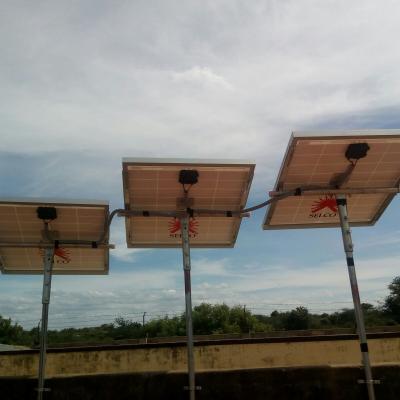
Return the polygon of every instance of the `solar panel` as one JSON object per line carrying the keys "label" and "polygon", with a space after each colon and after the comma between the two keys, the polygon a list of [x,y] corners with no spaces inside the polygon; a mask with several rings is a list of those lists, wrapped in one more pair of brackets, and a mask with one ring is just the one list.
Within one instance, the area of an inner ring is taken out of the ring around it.
{"label": "solar panel", "polygon": [[[321,132],[313,133],[293,133],[286,152],[275,186],[275,191],[282,192],[300,187],[315,186],[328,187],[332,185],[348,167],[351,161],[346,156],[349,145],[360,144],[366,151],[366,155],[356,161],[355,166],[348,179],[341,187],[356,189],[389,187],[394,188],[399,186],[400,180],[400,130],[373,130],[371,131]],[[263,229],[278,229],[340,226],[338,212],[335,197],[328,193],[324,195],[292,196],[274,203],[267,210],[263,225]],[[348,208],[349,222],[354,226],[373,225],[378,219],[395,195],[388,193],[370,193],[348,195]]]}
{"label": "solar panel", "polygon": [[97,241],[104,230],[109,212],[108,202],[94,201],[64,201],[41,199],[0,199],[0,268],[3,273],[28,274],[43,273],[43,259],[44,247],[48,241],[45,237],[43,220],[39,219],[37,213],[37,207],[55,207],[57,212],[57,218],[49,222],[49,228],[53,237],[61,241],[60,246],[55,251],[53,270],[53,274],[104,274],[108,273],[109,252],[108,247],[108,236],[106,236],[105,242],[96,248],[86,247],[76,244],[63,245],[62,241]]}
{"label": "solar panel", "polygon": [[[192,201],[191,208],[198,209],[205,209],[238,211],[242,210],[246,203],[254,171],[255,165],[247,161],[220,160],[150,159],[124,158],[123,163],[123,175],[125,210],[170,211],[177,211],[179,201],[183,196],[183,189],[179,181],[180,170],[196,170],[198,174],[198,182],[190,188],[188,195]],[[180,220],[174,217],[128,216],[126,220],[127,242],[128,247],[182,247]],[[189,224],[191,247],[233,247],[237,236],[241,221],[239,216],[226,217],[222,216],[199,216],[190,219]]]}

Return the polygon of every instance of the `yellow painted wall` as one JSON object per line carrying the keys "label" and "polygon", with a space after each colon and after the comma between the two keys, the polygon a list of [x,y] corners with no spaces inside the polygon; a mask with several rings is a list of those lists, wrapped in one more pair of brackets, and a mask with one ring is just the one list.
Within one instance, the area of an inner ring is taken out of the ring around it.
{"label": "yellow painted wall", "polygon": [[[361,364],[361,356],[358,341],[354,340],[332,340],[330,341],[267,343],[235,344],[196,346],[195,351],[196,370],[201,371],[301,366],[352,366]],[[186,360],[186,347],[182,346],[137,348],[106,350],[60,352],[48,353],[47,358],[46,377],[52,377],[99,374],[168,371],[173,372],[187,371]],[[37,376],[38,354],[22,354],[18,355],[2,354],[0,358],[0,376]],[[400,364],[400,338],[369,339],[370,357],[373,365]]]}

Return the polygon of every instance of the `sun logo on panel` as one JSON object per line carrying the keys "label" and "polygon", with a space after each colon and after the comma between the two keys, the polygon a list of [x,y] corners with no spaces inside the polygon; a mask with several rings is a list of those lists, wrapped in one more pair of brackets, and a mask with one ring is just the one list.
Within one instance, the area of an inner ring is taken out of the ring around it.
{"label": "sun logo on panel", "polygon": [[336,198],[332,196],[326,196],[318,200],[314,201],[311,207],[311,212],[309,216],[315,218],[336,217],[338,210],[337,204],[336,202]]}
{"label": "sun logo on panel", "polygon": [[[54,262],[57,264],[67,264],[71,262],[71,258],[69,250],[59,247],[54,250]],[[44,249],[40,249],[40,254],[43,258],[44,256]]]}
{"label": "sun logo on panel", "polygon": [[325,198],[321,198],[318,200],[313,202],[313,204],[311,210],[313,213],[321,211],[325,208],[329,208],[332,212],[336,213],[338,210],[336,200],[333,196],[325,196]]}
{"label": "sun logo on panel", "polygon": [[[176,238],[182,236],[181,227],[181,223],[179,219],[177,218],[173,218],[172,220],[168,222],[168,226],[169,236],[172,237]],[[198,231],[199,223],[195,218],[190,218],[189,221],[189,237],[193,238],[197,236],[198,235]]]}

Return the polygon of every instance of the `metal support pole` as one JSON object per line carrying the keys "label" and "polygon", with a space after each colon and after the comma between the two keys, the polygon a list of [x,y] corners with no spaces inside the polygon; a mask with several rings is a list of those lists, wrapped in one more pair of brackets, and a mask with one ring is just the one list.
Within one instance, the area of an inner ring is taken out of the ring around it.
{"label": "metal support pole", "polygon": [[40,345],[39,367],[38,378],[38,400],[43,400],[43,391],[49,391],[49,389],[44,388],[45,372],[46,358],[47,338],[48,316],[50,299],[51,285],[53,262],[54,252],[54,248],[46,248],[44,252],[44,270],[43,281],[42,304],[42,317],[41,322]]}
{"label": "metal support pole", "polygon": [[344,249],[346,256],[349,276],[356,320],[362,358],[365,374],[365,382],[367,386],[369,400],[375,400],[374,387],[374,379],[373,381],[369,356],[367,340],[363,314],[361,306],[356,274],[353,253],[353,245],[351,236],[351,232],[348,220],[346,195],[337,195],[336,197],[341,227]]}
{"label": "metal support pole", "polygon": [[182,240],[183,264],[185,291],[186,327],[187,341],[187,358],[188,362],[189,384],[188,388],[189,392],[189,400],[195,400],[195,393],[196,389],[195,382],[194,354],[193,349],[193,335],[192,312],[191,287],[191,263],[190,254],[189,231],[189,217],[185,216],[180,219],[181,224]]}

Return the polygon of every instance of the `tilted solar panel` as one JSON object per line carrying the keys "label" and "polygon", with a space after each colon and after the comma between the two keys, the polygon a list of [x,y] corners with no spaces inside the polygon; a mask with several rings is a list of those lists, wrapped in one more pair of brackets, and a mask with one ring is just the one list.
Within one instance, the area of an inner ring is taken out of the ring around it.
{"label": "tilted solar panel", "polygon": [[95,241],[99,239],[104,231],[109,212],[108,202],[94,201],[65,201],[41,199],[0,199],[0,268],[3,273],[43,273],[43,248],[48,242],[44,230],[44,221],[38,218],[37,211],[38,207],[55,207],[58,217],[48,223],[50,233],[53,238],[61,241],[60,246],[55,251],[53,273],[58,274],[108,274],[108,261],[109,257],[108,242],[108,234],[105,238],[105,242],[96,248],[79,246],[79,244],[62,244],[62,241]]}
{"label": "tilted solar panel", "polygon": [[[192,200],[191,207],[195,209],[229,210],[234,211],[241,211],[246,203],[254,171],[255,164],[245,161],[224,160],[146,159],[124,158],[123,163],[123,177],[125,206],[125,210],[170,211],[177,211],[179,201],[183,196],[183,189],[179,181],[179,175],[181,170],[194,170],[198,172],[198,182],[189,188],[188,197]],[[181,229],[179,219],[175,218],[139,216],[130,216],[126,218],[127,241],[128,247],[181,247]],[[233,247],[239,230],[241,218],[237,216],[229,217],[215,217],[199,216],[190,219],[189,223],[191,247]]]}
{"label": "tilted solar panel", "polygon": [[[351,173],[341,188],[361,189],[365,188],[398,187],[400,180],[400,130],[375,130],[371,131],[357,131],[310,133],[293,133],[282,164],[275,187],[275,191],[280,192],[301,187],[313,186],[328,187],[337,183],[352,161],[355,165]],[[272,204],[267,210],[263,225],[264,229],[323,227],[340,226],[335,197],[329,194],[323,195],[292,196]],[[371,225],[375,223],[394,196],[393,193],[364,193],[347,195],[349,220],[353,226]],[[347,158],[350,145],[357,149],[356,143],[362,151],[366,151],[365,155],[357,160]]]}

